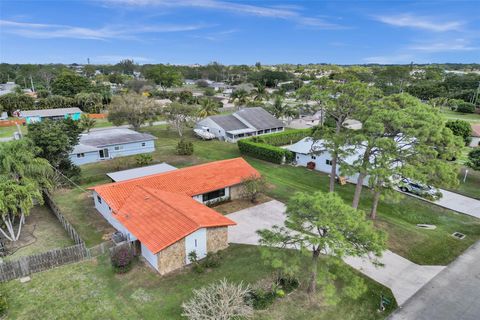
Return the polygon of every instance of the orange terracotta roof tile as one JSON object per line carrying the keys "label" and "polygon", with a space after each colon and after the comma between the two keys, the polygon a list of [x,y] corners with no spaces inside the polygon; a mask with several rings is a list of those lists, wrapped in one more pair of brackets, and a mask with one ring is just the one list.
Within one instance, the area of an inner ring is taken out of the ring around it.
{"label": "orange terracotta roof tile", "polygon": [[192,198],[193,196],[239,184],[244,178],[261,175],[241,157],[198,165],[158,174],[129,180],[96,186],[88,189],[96,191],[111,208],[115,217],[153,253],[158,252],[200,228],[234,225],[234,222]]}
{"label": "orange terracotta roof tile", "polygon": [[259,176],[258,171],[251,166],[242,158],[227,159],[184,168],[172,171],[139,178],[96,186],[89,189],[97,192],[110,206],[113,210],[118,210],[137,186],[141,186],[145,187],[193,196],[205,193],[223,188],[241,183],[243,179],[252,176]]}
{"label": "orange terracotta roof tile", "polygon": [[472,130],[472,137],[480,137],[480,124],[471,124]]}
{"label": "orange terracotta roof tile", "polygon": [[154,254],[201,228],[235,225],[235,222],[188,196],[164,191],[141,187],[137,187],[115,216],[134,236]]}

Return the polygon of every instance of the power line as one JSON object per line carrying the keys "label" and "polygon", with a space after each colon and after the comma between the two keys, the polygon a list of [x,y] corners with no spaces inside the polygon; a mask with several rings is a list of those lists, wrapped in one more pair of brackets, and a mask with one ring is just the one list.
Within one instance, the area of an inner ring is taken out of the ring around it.
{"label": "power line", "polygon": [[82,191],[86,193],[88,193],[88,191],[76,183],[66,176],[51,164],[49,163],[50,166],[58,173],[66,179],[73,185]]}

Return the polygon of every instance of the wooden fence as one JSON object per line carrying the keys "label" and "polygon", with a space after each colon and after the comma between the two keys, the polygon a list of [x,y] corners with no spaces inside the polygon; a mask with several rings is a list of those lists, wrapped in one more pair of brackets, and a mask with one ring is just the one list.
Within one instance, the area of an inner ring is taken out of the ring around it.
{"label": "wooden fence", "polygon": [[85,245],[85,243],[75,229],[64,216],[61,212],[59,208],[54,201],[51,196],[51,195],[46,192],[44,194],[45,202],[60,222],[69,235],[77,245]]}
{"label": "wooden fence", "polygon": [[0,263],[0,282],[8,281],[14,279],[27,276],[33,273],[39,272],[47,270],[70,263],[77,262],[90,257],[90,251],[86,248],[84,244],[78,244],[69,247],[51,250],[43,253],[22,257],[17,260]]}

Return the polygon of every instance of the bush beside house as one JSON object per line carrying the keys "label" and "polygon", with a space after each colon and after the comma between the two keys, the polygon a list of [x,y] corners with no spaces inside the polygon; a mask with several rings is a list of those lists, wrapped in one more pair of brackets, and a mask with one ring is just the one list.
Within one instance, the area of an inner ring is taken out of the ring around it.
{"label": "bush beside house", "polygon": [[237,143],[238,146],[241,153],[263,160],[279,164],[291,162],[294,156],[291,151],[281,148],[280,146],[292,144],[306,137],[311,135],[311,129],[301,129],[297,130],[292,130],[261,136],[240,140]]}

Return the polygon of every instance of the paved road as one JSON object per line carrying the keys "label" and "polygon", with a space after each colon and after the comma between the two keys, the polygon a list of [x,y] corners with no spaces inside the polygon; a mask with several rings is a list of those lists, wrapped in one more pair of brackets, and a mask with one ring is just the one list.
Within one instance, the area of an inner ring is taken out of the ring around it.
{"label": "paved road", "polygon": [[[399,305],[401,305],[441,271],[446,267],[440,266],[420,266],[388,250],[387,249],[380,261],[385,267],[377,267],[366,259],[349,257],[344,259],[346,263],[371,278],[391,289]],[[285,218],[285,205],[278,201],[274,200],[269,202],[253,207],[242,210],[228,215],[229,218],[237,222],[237,225],[229,228],[229,242],[245,244],[257,245],[259,238],[256,231],[261,229],[270,228],[274,225],[278,225],[283,226]]]}
{"label": "paved road", "polygon": [[478,242],[469,249],[440,273],[412,297],[399,309],[388,318],[390,320],[428,320],[432,319],[439,320],[480,320],[480,242]]}

